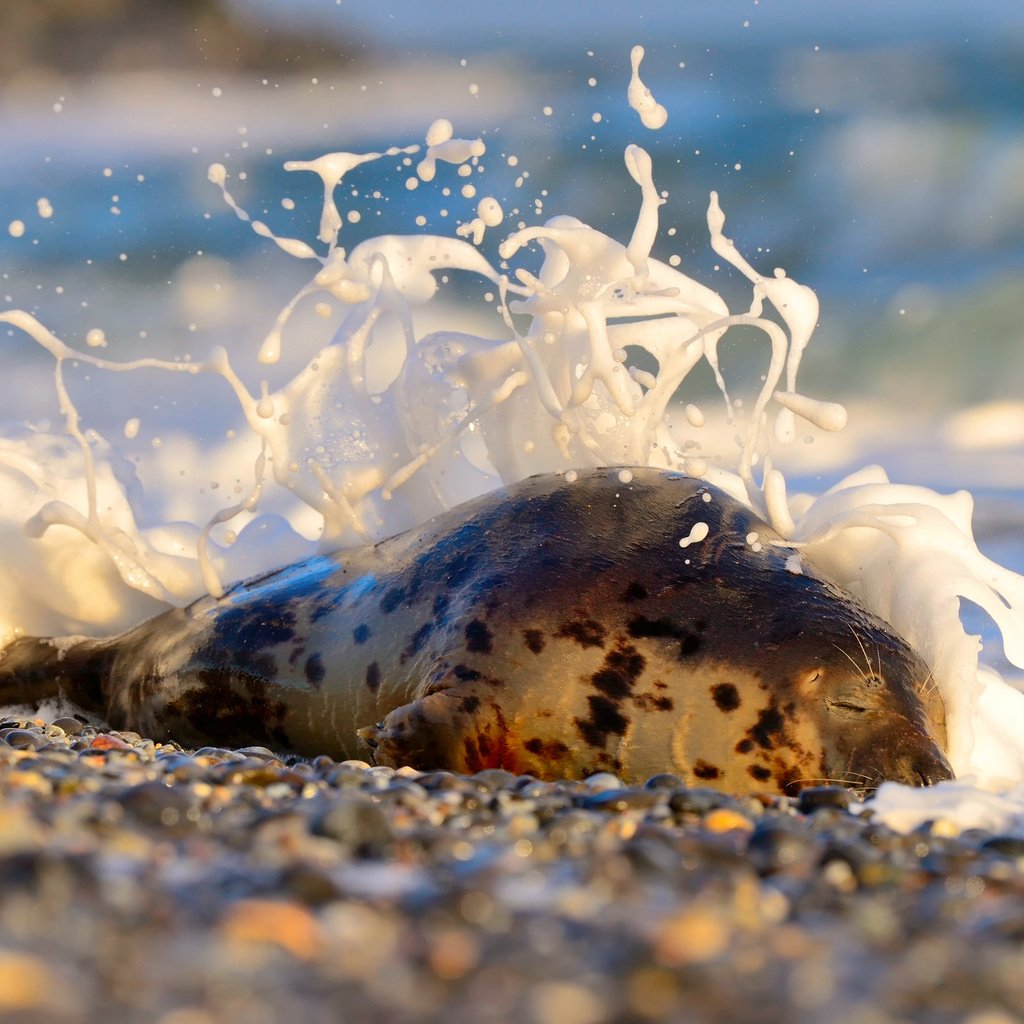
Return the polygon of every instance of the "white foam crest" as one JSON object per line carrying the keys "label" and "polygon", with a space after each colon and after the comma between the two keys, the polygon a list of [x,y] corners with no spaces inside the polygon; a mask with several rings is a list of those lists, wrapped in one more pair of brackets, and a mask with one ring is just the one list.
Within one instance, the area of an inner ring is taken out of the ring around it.
{"label": "white foam crest", "polygon": [[[83,451],[75,438],[7,427],[0,441],[0,540],[5,554],[0,566],[0,645],[22,634],[115,633],[173,603],[182,604],[194,596],[201,585],[196,562],[197,529],[189,523],[167,524],[151,532],[138,527],[139,490],[134,467],[98,437],[87,437],[91,471],[88,480],[83,469]],[[39,528],[26,532],[26,522]]]}
{"label": "white foam crest", "polygon": [[[892,624],[918,651],[931,668],[947,705],[950,759],[957,773],[992,778],[1002,775],[989,762],[999,745],[989,736],[990,724],[979,717],[979,699],[984,688],[998,685],[993,679],[979,681],[980,638],[966,634],[960,622],[960,598],[970,600],[989,614],[1003,635],[1006,658],[1017,667],[1024,668],[1024,579],[983,556],[974,542],[971,524],[973,500],[965,490],[944,496],[924,487],[892,484],[878,467],[862,470],[816,499],[795,497],[792,503],[795,525],[788,535],[814,563],[861,598],[868,608]],[[1019,766],[1024,775],[1024,758]]]}

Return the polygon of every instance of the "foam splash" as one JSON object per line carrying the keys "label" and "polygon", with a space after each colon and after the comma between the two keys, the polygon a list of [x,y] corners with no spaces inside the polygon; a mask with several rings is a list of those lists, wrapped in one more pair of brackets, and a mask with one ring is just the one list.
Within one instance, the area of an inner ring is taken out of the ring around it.
{"label": "foam splash", "polygon": [[656,101],[650,90],[640,79],[639,69],[645,55],[644,47],[638,45],[633,47],[630,56],[632,73],[627,92],[627,98],[630,106],[636,111],[645,127],[652,130],[658,130],[667,123],[668,115],[666,108]]}
{"label": "foam splash", "polygon": [[[820,312],[815,292],[778,269],[761,274],[724,233],[725,217],[716,194],[710,196],[707,218],[711,248],[751,282],[750,306],[733,312],[715,291],[652,256],[661,204],[650,154],[635,144],[625,148],[624,167],[639,189],[639,211],[631,238],[620,242],[567,214],[512,231],[498,247],[502,265],[494,267],[476,247],[505,217],[499,199],[485,196],[456,238],[421,234],[374,237],[347,251],[339,242],[344,220],[334,198],[347,173],[367,162],[423,155],[406,187],[430,184],[446,168],[479,167],[487,148],[481,139],[456,139],[452,123],[440,118],[426,132],[424,142],[371,153],[334,152],[285,167],[319,176],[324,195],[315,243],[281,236],[246,211],[230,194],[228,168],[214,163],[208,176],[238,217],[289,257],[310,262],[315,270],[252,351],[215,351],[199,363],[147,359],[121,363],[71,348],[23,310],[0,315],[52,353],[65,435],[10,430],[0,441],[0,531],[11,554],[0,571],[0,643],[18,634],[107,633],[229,581],[323,549],[349,546],[391,535],[492,486],[538,473],[617,463],[674,468],[707,479],[749,504],[805,556],[850,589],[912,642],[930,665],[949,709],[950,758],[956,772],[988,786],[1024,781],[1024,744],[1006,722],[1024,723],[1024,697],[979,662],[979,642],[960,626],[959,601],[965,597],[987,611],[1002,633],[1007,659],[1024,669],[1024,580],[981,556],[971,535],[971,496],[893,485],[877,467],[861,471],[820,496],[790,495],[778,462],[803,430],[840,431],[847,421],[844,407],[800,393],[797,375]],[[183,376],[215,375],[237,402],[244,430],[259,443],[259,456],[245,468],[250,487],[204,523],[146,522],[134,470],[104,438],[84,428],[63,381],[69,362],[121,374],[145,367]],[[252,368],[281,362],[292,316],[301,303],[326,300],[344,310],[339,326],[297,373],[273,391],[265,379],[255,393],[243,383]],[[471,330],[456,311],[444,330],[419,330],[424,309],[441,307],[450,274],[467,275],[478,285],[482,302],[500,308],[493,338]],[[762,384],[751,397],[732,393],[717,357],[722,336],[737,326],[763,366]],[[711,368],[723,400],[711,411],[686,402],[686,377],[703,361]],[[636,47],[628,99],[652,129],[665,113],[638,78],[643,49]],[[638,366],[638,348],[656,361]]]}

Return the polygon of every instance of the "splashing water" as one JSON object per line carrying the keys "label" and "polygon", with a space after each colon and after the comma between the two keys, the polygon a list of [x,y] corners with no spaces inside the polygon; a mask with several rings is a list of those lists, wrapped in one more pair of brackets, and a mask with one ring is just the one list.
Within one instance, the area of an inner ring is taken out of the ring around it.
{"label": "splashing water", "polygon": [[[427,234],[387,235],[342,248],[336,191],[353,167],[401,155],[423,154],[406,188],[433,181],[441,164],[476,167],[487,151],[482,139],[457,139],[449,121],[431,124],[424,143],[368,153],[335,152],[284,167],[319,176],[324,193],[316,247],[254,220],[228,191],[229,169],[214,163],[207,176],[241,220],[288,256],[311,263],[315,270],[252,351],[214,350],[203,362],[141,359],[121,363],[71,348],[23,310],[0,314],[52,354],[65,434],[10,429],[0,440],[0,533],[8,553],[0,572],[0,644],[20,634],[108,633],[236,579],[314,552],[381,539],[498,484],[541,472],[601,465],[646,465],[679,469],[718,485],[760,513],[793,545],[792,570],[806,557],[849,589],[908,639],[929,663],[947,704],[950,760],[958,774],[990,788],[1024,781],[1024,697],[979,661],[980,642],[960,625],[960,599],[969,599],[990,615],[1002,634],[1007,660],[1024,669],[1024,580],[982,556],[972,539],[972,497],[892,484],[877,466],[859,471],[820,496],[790,495],[778,462],[801,430],[837,431],[847,424],[844,407],[801,394],[796,379],[820,312],[815,292],[778,269],[766,276],[749,263],[724,233],[725,216],[713,192],[706,212],[711,248],[751,282],[750,306],[734,313],[715,291],[651,256],[662,203],[649,153],[635,144],[624,150],[625,169],[639,189],[640,208],[631,238],[622,243],[565,214],[512,232],[501,242],[496,268],[476,248],[505,218],[500,199],[486,195],[455,238]],[[85,427],[64,383],[67,364],[120,373],[147,368],[187,377],[215,375],[234,398],[259,457],[247,455],[249,490],[205,524],[147,522],[134,467],[105,439]],[[278,365],[289,344],[289,323],[299,304],[328,300],[345,311],[334,333],[285,385],[253,393],[243,382],[252,367]],[[752,347],[748,361],[765,361],[761,385],[752,399],[732,394],[717,355],[722,336],[739,326],[744,343],[763,337],[767,351]],[[469,275],[498,313],[493,337],[482,336],[442,293],[452,275]],[[669,116],[638,77],[643,48],[635,47],[628,99],[650,130],[661,127]],[[685,401],[687,376],[703,361],[709,366],[723,398],[714,410]],[[424,333],[419,326],[427,309],[447,314],[451,326]],[[1003,805],[1010,818],[1024,808],[1020,794]],[[881,792],[902,814],[907,801]],[[682,550],[705,537],[680,537]]]}

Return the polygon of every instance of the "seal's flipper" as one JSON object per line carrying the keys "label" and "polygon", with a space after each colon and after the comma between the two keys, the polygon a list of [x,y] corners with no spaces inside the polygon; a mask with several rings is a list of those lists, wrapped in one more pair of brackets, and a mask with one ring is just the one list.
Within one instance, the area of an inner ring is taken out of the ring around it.
{"label": "seal's flipper", "polygon": [[406,765],[423,770],[439,768],[470,773],[487,768],[503,768],[514,771],[524,770],[516,755],[515,738],[511,735],[496,703],[484,703],[474,695],[450,689],[442,689],[394,709],[377,725],[359,730],[358,735],[372,748],[375,763],[395,767]]}

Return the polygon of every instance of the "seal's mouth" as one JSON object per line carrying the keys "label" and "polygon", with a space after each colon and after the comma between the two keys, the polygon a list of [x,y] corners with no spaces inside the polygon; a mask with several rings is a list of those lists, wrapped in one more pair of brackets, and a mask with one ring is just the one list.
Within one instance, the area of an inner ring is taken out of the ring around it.
{"label": "seal's mouth", "polygon": [[884,754],[885,744],[879,742],[870,758],[863,755],[852,758],[845,773],[851,788],[872,792],[883,782],[890,781],[913,787],[924,787],[953,779],[954,774],[948,761],[940,749],[929,741],[926,745],[893,743],[893,754]]}

